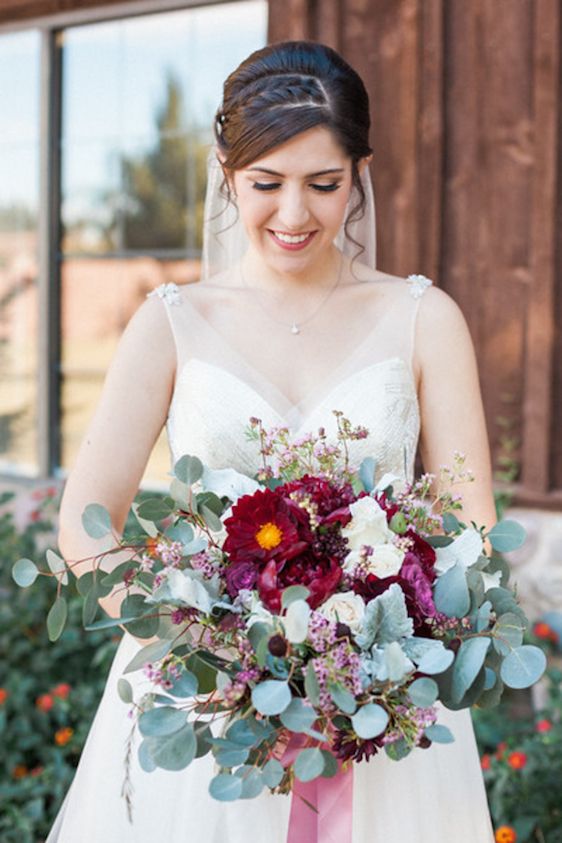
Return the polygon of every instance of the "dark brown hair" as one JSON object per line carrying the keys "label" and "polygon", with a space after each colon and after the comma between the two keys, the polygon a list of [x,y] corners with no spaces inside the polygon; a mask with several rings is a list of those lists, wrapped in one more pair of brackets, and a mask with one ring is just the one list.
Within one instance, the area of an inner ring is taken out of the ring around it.
{"label": "dark brown hair", "polygon": [[[364,215],[365,197],[356,162],[372,153],[369,143],[370,116],[368,95],[360,76],[335,50],[321,43],[306,41],[286,41],[269,45],[252,53],[226,78],[223,89],[223,101],[216,113],[214,123],[215,139],[226,169],[236,170],[244,168],[276,147],[304,131],[316,126],[326,126],[352,162],[352,182],[359,194],[359,202],[350,210],[344,225],[345,234],[364,252],[364,247],[351,238],[347,231],[348,224]],[[226,177],[220,191],[231,201],[230,189]]]}

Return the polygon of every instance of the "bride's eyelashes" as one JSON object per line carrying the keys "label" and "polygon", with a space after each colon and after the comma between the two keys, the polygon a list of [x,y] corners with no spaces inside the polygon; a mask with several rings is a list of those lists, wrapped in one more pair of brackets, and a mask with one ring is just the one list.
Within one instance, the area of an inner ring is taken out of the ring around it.
{"label": "bride's eyelashes", "polygon": [[[341,182],[337,183],[333,183],[328,185],[321,185],[313,184],[309,186],[320,192],[333,192],[341,186]],[[281,185],[278,183],[265,183],[253,182],[252,187],[257,190],[268,191],[276,189]]]}

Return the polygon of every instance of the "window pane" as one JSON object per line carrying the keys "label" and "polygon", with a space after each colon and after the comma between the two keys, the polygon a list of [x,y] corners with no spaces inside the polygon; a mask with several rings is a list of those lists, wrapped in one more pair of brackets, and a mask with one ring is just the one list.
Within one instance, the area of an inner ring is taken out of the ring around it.
{"label": "window pane", "polygon": [[37,444],[37,217],[38,207],[39,59],[40,45],[38,33],[30,31],[0,36],[0,201],[0,372],[0,470],[29,474],[36,474],[38,457]]}
{"label": "window pane", "polygon": [[[148,292],[158,284],[171,281],[182,283],[198,278],[207,155],[212,138],[212,118],[221,98],[223,80],[249,53],[266,43],[267,0],[246,0],[66,29],[62,38],[63,92],[61,154],[63,207],[62,282],[62,466],[69,468],[98,399],[105,373],[123,329]],[[167,482],[169,459],[165,438],[160,437],[145,479]]]}

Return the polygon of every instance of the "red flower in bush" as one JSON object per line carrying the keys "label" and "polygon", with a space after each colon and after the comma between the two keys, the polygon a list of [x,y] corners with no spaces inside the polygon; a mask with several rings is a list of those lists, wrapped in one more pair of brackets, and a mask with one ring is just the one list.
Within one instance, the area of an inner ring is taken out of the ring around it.
{"label": "red flower in bush", "polygon": [[66,699],[71,691],[71,686],[67,683],[60,683],[51,690],[51,694],[62,699]]}
{"label": "red flower in bush", "polygon": [[481,766],[482,770],[489,770],[491,766],[491,759],[489,754],[483,754],[481,758]]}
{"label": "red flower in bush", "polygon": [[38,709],[42,711],[47,712],[53,708],[54,702],[53,697],[49,694],[41,694],[36,700],[35,704]]}
{"label": "red flower in bush", "polygon": [[558,636],[556,632],[548,623],[541,621],[534,623],[533,632],[535,636],[541,639],[550,641],[554,643],[558,643]]}
{"label": "red flower in bush", "polygon": [[508,754],[507,761],[508,765],[514,769],[518,770],[524,768],[527,762],[527,755],[524,753],[519,751],[515,751]]}
{"label": "red flower in bush", "polygon": [[8,692],[5,688],[0,688],[0,705],[4,704],[8,696]]}
{"label": "red flower in bush", "polygon": [[232,515],[223,522],[228,535],[222,548],[230,557],[231,562],[253,562],[262,567],[272,559],[282,562],[296,556],[307,548],[313,539],[308,513],[297,504],[283,497],[278,487],[275,491],[268,489],[258,491],[251,495],[243,495],[232,508]]}
{"label": "red flower in bush", "polygon": [[326,556],[317,557],[311,551],[291,560],[280,566],[272,559],[259,574],[257,584],[260,597],[265,606],[272,612],[279,613],[281,609],[281,592],[290,585],[302,585],[308,588],[310,592],[307,601],[312,609],[316,608],[335,592],[342,576],[342,570],[338,561]]}
{"label": "red flower in bush", "polygon": [[552,728],[552,723],[548,719],[544,719],[537,722],[536,727],[536,731],[540,733],[544,733],[550,731]]}

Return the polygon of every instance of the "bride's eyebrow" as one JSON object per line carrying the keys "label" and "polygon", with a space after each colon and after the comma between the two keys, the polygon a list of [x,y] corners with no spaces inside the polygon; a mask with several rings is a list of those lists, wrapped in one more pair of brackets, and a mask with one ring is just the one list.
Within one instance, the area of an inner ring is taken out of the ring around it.
{"label": "bride's eyebrow", "polygon": [[[309,178],[316,177],[329,174],[337,173],[341,173],[345,172],[344,168],[331,168],[307,174],[303,178]],[[281,173],[267,168],[261,167],[252,167],[247,169],[248,172],[257,171],[276,176],[281,177],[285,176]]]}

